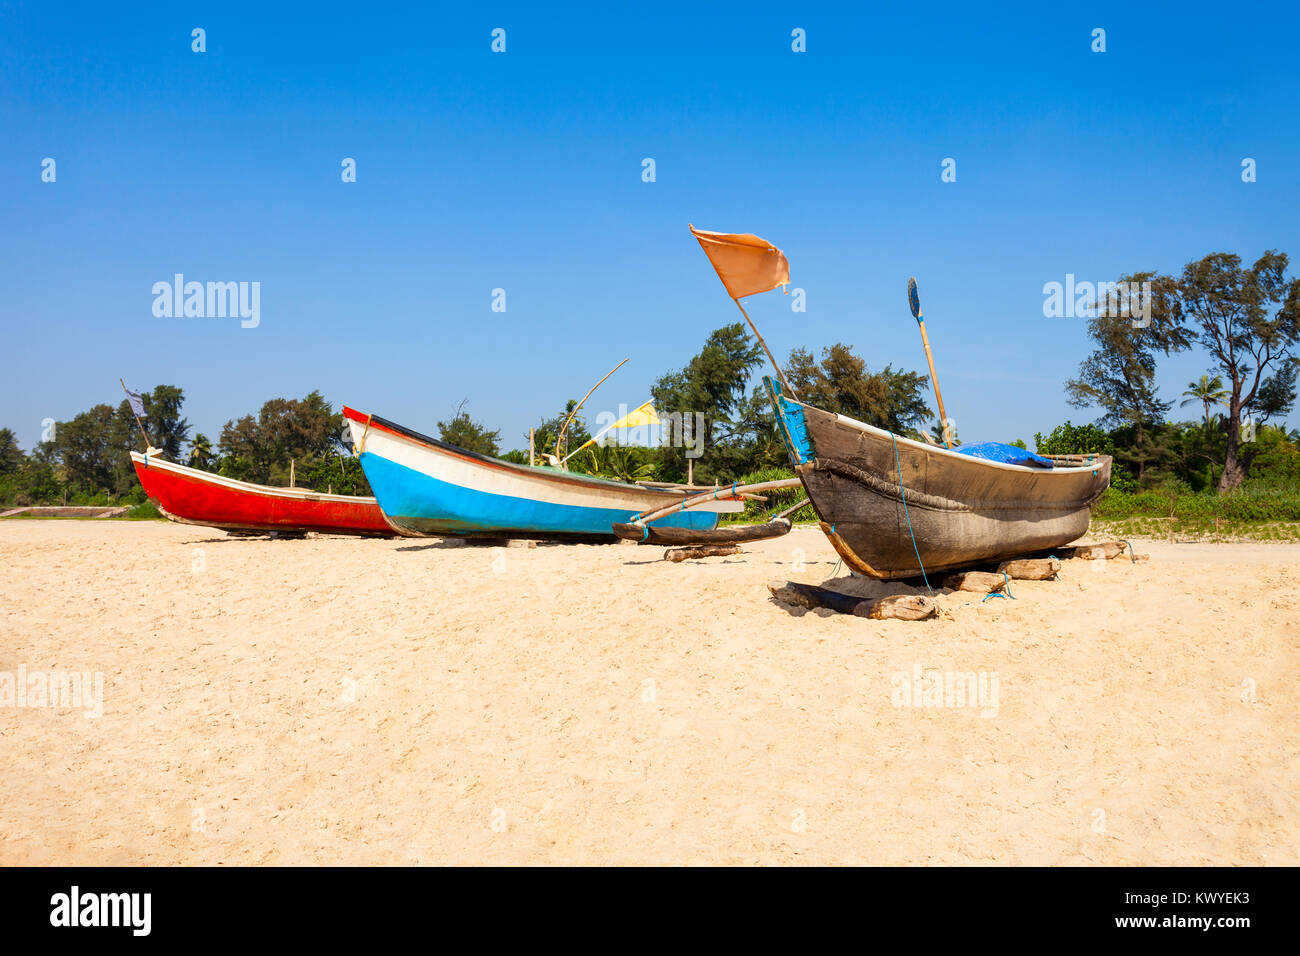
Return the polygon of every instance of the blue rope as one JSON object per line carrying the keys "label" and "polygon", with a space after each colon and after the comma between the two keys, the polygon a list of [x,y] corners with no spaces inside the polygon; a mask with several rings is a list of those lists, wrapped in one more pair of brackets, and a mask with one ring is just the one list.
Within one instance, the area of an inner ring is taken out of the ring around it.
{"label": "blue rope", "polygon": [[1003,570],[1004,578],[1004,593],[995,591],[988,594],[982,599],[981,603],[985,602],[990,598],[994,597],[1016,599],[1010,590],[1008,573]]}
{"label": "blue rope", "polygon": [[919,552],[910,520],[901,474],[901,463],[894,435],[891,430],[890,434],[896,459],[900,494],[902,501],[906,520],[909,532],[926,587],[933,598],[934,592],[929,583]]}

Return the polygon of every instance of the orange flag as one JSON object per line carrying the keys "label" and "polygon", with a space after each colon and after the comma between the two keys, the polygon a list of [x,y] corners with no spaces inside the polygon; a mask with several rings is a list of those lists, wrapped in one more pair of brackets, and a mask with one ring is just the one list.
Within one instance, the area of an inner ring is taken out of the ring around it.
{"label": "orange flag", "polygon": [[764,239],[751,234],[727,234],[698,230],[691,226],[690,230],[699,242],[732,298],[736,299],[770,290],[778,286],[785,286],[790,282],[788,261],[782,252]]}

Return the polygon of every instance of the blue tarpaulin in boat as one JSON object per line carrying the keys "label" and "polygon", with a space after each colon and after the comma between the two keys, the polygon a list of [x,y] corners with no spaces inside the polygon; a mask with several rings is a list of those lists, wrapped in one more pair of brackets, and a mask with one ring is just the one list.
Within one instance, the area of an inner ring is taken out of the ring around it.
{"label": "blue tarpaulin in boat", "polygon": [[1054,467],[1051,460],[1015,446],[996,442],[981,442],[960,446],[953,450],[969,456],[997,462],[1049,469]]}

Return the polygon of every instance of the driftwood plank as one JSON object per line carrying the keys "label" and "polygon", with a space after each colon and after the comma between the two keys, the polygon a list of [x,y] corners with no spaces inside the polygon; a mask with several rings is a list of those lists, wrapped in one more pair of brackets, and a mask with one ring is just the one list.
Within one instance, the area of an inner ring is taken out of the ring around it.
{"label": "driftwood plank", "polygon": [[1006,580],[1003,575],[990,572],[970,571],[951,574],[944,579],[943,586],[954,590],[981,593],[987,593],[1004,590]]}
{"label": "driftwood plank", "polygon": [[737,543],[727,545],[712,545],[708,546],[667,549],[664,554],[664,559],[671,562],[679,563],[686,560],[717,556],[726,556],[742,553],[743,549]]}
{"label": "driftwood plank", "polygon": [[1061,568],[1061,561],[1055,558],[1032,558],[1030,559],[1017,559],[1003,562],[998,567],[998,572],[1003,572],[1012,579],[1025,580],[1047,580],[1055,577]]}

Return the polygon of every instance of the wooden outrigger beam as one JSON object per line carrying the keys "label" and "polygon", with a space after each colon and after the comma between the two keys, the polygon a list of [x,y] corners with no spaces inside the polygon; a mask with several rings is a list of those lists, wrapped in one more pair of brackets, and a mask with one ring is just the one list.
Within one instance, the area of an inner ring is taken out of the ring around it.
{"label": "wooden outrigger beam", "polygon": [[720,498],[733,499],[755,492],[795,487],[801,485],[801,479],[791,478],[745,485],[733,484],[731,488],[721,487],[685,499],[671,506],[641,513],[627,523],[615,523],[612,530],[618,537],[645,543],[682,545],[689,544],[728,543],[780,536],[788,532],[792,526],[788,516],[807,504],[805,500],[765,523],[713,529],[659,528],[649,527],[650,523],[665,517]]}

